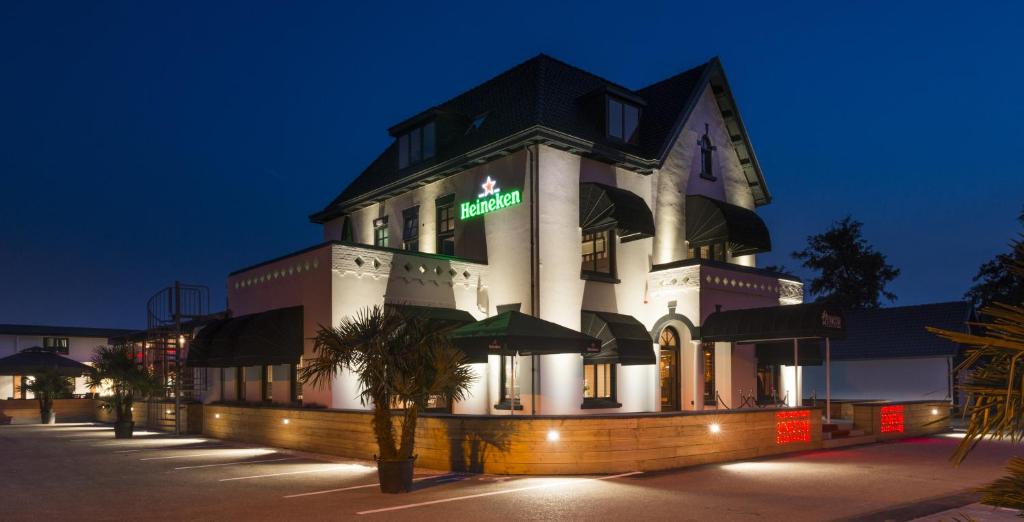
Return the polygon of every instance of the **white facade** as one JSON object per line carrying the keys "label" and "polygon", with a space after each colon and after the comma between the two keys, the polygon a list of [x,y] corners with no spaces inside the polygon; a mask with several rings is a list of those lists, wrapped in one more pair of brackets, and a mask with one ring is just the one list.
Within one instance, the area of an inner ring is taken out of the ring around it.
{"label": "white facade", "polygon": [[[802,303],[802,284],[755,268],[755,256],[728,257],[724,262],[687,262],[686,195],[698,194],[753,210],[755,201],[732,138],[737,131],[725,120],[710,84],[699,94],[662,167],[645,174],[539,143],[358,208],[323,223],[324,245],[232,274],[228,279],[229,310],[236,316],[302,304],[306,338],[312,337],[319,325],[335,325],[361,308],[389,303],[460,309],[480,319],[496,315],[499,306],[519,304],[521,311],[575,330],[581,329],[581,310],[612,312],[636,317],[652,335],[651,352],[659,356],[657,340],[663,328],[672,328],[680,339],[675,409],[703,409],[703,362],[696,328],[713,311]],[[583,408],[583,356],[561,354],[518,358],[518,381],[523,414],[568,414],[646,412],[662,410],[660,365],[616,366],[616,400],[621,407]],[[623,243],[615,237],[615,283],[581,277],[580,183],[594,182],[627,190],[642,198],[654,216],[655,236]],[[520,190],[523,203],[468,219],[455,219],[455,259],[436,255],[436,200],[451,193],[457,202],[474,201],[486,180],[494,180],[503,191]],[[714,348],[714,377],[717,394],[730,407],[738,406],[742,394],[755,389],[757,366],[752,348],[718,342]],[[509,415],[509,410],[496,409],[500,395],[500,357],[492,355],[488,363],[473,365],[478,378],[468,400],[453,406],[453,413]],[[303,401],[333,408],[367,408],[359,402],[355,377],[342,373],[328,390],[303,389]],[[419,253],[401,251],[403,212],[418,206]],[[706,133],[715,142],[714,180],[700,176],[700,139]],[[375,225],[386,217],[390,248],[373,247]],[[220,371],[211,370],[211,390],[219,390]],[[341,242],[348,219],[352,241]],[[304,358],[312,357],[312,342],[307,340]],[[211,391],[206,398],[213,401],[219,392]]]}

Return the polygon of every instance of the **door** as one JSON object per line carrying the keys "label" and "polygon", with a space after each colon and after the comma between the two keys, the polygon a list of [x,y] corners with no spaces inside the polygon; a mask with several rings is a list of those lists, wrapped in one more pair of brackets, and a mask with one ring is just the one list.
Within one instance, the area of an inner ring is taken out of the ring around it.
{"label": "door", "polygon": [[661,333],[659,339],[660,350],[659,355],[659,376],[661,392],[661,411],[679,411],[681,407],[680,394],[681,390],[680,377],[680,345],[678,333],[672,327],[666,327]]}

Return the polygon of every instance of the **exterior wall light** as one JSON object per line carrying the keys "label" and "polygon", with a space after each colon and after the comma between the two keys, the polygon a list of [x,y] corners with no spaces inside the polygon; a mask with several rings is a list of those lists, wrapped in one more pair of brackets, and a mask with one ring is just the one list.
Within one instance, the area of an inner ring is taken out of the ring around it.
{"label": "exterior wall light", "polygon": [[290,422],[291,421],[287,418],[284,418],[282,421],[283,424],[288,425]]}
{"label": "exterior wall light", "polygon": [[937,408],[933,408],[931,411],[932,416],[933,415],[937,415],[939,414],[939,410]]}
{"label": "exterior wall light", "polygon": [[721,428],[720,424],[716,423],[713,423],[709,425],[709,431],[713,434],[717,434],[721,432]]}
{"label": "exterior wall light", "polygon": [[215,413],[214,417],[217,419],[221,418],[219,413]]}
{"label": "exterior wall light", "polygon": [[558,431],[553,429],[548,431],[547,436],[547,440],[551,442],[556,442],[560,439],[560,435]]}
{"label": "exterior wall light", "polygon": [[172,413],[172,410],[168,409],[169,410],[165,410],[165,414],[169,414],[168,415]]}

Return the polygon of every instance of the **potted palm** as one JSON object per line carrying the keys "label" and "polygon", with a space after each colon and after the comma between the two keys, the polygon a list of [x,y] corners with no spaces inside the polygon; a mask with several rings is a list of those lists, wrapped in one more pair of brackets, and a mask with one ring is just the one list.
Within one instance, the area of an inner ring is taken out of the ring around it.
{"label": "potted palm", "polygon": [[36,375],[29,381],[19,387],[19,392],[31,392],[39,402],[41,422],[43,424],[55,424],[56,418],[53,407],[55,399],[71,394],[74,388],[69,378],[61,375],[53,369],[48,369]]}
{"label": "potted palm", "polygon": [[433,397],[449,403],[463,399],[474,377],[464,364],[464,355],[450,343],[449,334],[457,325],[405,314],[389,307],[375,306],[360,310],[357,314],[342,321],[338,327],[321,327],[314,340],[314,357],[302,368],[301,379],[317,387],[328,387],[342,368],[348,368],[357,375],[361,387],[360,401],[373,407],[372,426],[379,453],[376,457],[381,491],[389,494],[411,491],[415,458],[415,431],[419,414]]}
{"label": "potted palm", "polygon": [[125,346],[100,346],[92,358],[93,368],[89,376],[89,385],[109,389],[108,394],[101,394],[101,408],[113,410],[115,417],[115,438],[132,438],[134,426],[132,408],[134,401],[143,400],[155,394],[162,387],[158,376],[135,361],[132,350]]}

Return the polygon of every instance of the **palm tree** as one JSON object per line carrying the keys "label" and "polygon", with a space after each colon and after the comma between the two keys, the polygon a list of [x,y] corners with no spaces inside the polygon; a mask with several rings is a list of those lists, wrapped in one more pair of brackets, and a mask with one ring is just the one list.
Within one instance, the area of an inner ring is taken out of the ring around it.
{"label": "palm tree", "polygon": [[[968,420],[965,435],[951,459],[958,464],[986,437],[1020,443],[1024,438],[1024,304],[993,303],[979,311],[990,320],[986,322],[974,323],[975,333],[966,333],[928,328],[932,332],[951,341],[969,346],[964,360],[954,371],[967,370],[965,380],[957,387],[967,395],[963,414]],[[1007,466],[1011,475],[981,488],[985,504],[1024,510],[1024,459],[1014,457]],[[1018,277],[1024,278],[1024,265],[1018,260],[1008,264],[1007,269]],[[1017,251],[1017,259],[1024,259],[1024,243],[1017,242],[1014,247]]]}
{"label": "palm tree", "polygon": [[[342,321],[338,327],[329,328],[321,326],[314,340],[314,357],[301,369],[302,381],[321,388],[329,386],[342,368],[348,368],[358,376],[361,392],[359,397],[363,405],[373,405],[372,426],[379,450],[378,463],[382,492],[408,491],[411,484],[417,418],[433,397],[450,403],[465,399],[468,388],[474,378],[464,363],[464,355],[450,343],[449,334],[456,326],[402,313],[388,307],[375,306],[360,310],[357,314]],[[395,417],[401,417],[400,428],[396,430]],[[392,407],[402,407],[401,412],[393,412]]]}
{"label": "palm tree", "polygon": [[53,424],[55,420],[55,414],[53,410],[54,400],[72,393],[74,389],[72,382],[69,378],[61,375],[55,369],[48,369],[34,376],[32,380],[19,387],[20,392],[32,392],[39,401],[40,408],[41,424]]}
{"label": "palm tree", "polygon": [[97,348],[92,360],[93,368],[88,380],[89,386],[102,387],[109,386],[110,395],[101,396],[101,407],[114,410],[115,416],[115,438],[130,438],[133,432],[132,407],[135,400],[143,400],[156,394],[161,388],[160,378],[154,372],[145,368],[136,362],[131,348],[126,346],[102,346]]}

